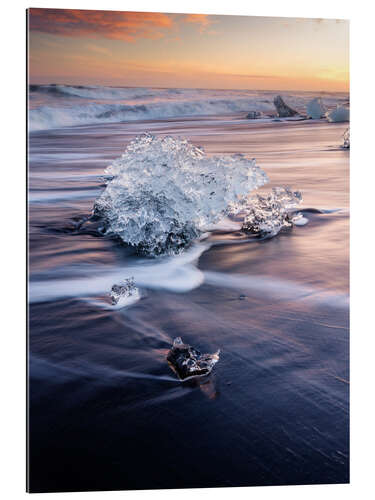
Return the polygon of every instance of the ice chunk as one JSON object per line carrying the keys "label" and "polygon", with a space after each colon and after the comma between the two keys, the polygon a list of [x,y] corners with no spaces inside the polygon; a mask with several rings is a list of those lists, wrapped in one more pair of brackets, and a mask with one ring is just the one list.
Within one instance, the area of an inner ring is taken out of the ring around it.
{"label": "ice chunk", "polygon": [[185,380],[191,378],[206,375],[210,373],[214,366],[219,360],[220,350],[213,354],[201,354],[200,352],[189,345],[184,343],[180,337],[174,339],[173,345],[167,356],[167,360],[169,364],[181,380]]}
{"label": "ice chunk", "polygon": [[298,112],[289,107],[283,100],[281,96],[279,95],[274,98],[274,104],[277,110],[277,113],[279,117],[290,117],[294,116],[298,114]]}
{"label": "ice chunk", "polygon": [[348,127],[344,133],[343,136],[344,141],[342,147],[346,149],[350,149],[350,128]]}
{"label": "ice chunk", "polygon": [[111,290],[111,294],[112,305],[124,306],[134,302],[140,298],[139,289],[136,287],[135,282],[133,277],[125,279],[121,284],[114,284]]}
{"label": "ice chunk", "polygon": [[256,119],[261,117],[261,113],[258,111],[251,111],[247,114],[246,118],[249,119]]}
{"label": "ice chunk", "polygon": [[327,113],[326,115],[329,122],[344,122],[349,121],[350,113],[349,108],[342,106],[337,106],[336,108],[328,112]]}
{"label": "ice chunk", "polygon": [[323,105],[321,98],[315,98],[308,102],[308,103],[306,107],[307,115],[310,118],[315,119],[319,119],[325,116],[326,110],[324,106]]}
{"label": "ice chunk", "polygon": [[244,210],[246,214],[242,226],[242,230],[249,233],[272,236],[276,235],[281,229],[290,227],[294,224],[301,225],[306,221],[300,213],[296,213],[295,209],[302,200],[302,194],[298,191],[293,191],[288,188],[276,187],[267,196],[256,195],[249,198],[248,203]]}
{"label": "ice chunk", "polygon": [[122,241],[135,247],[140,252],[152,255],[177,253],[194,239],[199,237],[206,227],[219,222],[228,211],[240,206],[241,201],[253,190],[268,181],[266,174],[256,164],[254,159],[249,159],[242,155],[206,156],[204,150],[193,145],[186,140],[170,137],[156,137],[149,134],[143,134],[130,143],[122,157],[116,160],[105,171],[111,178],[102,194],[96,201],[94,207],[94,214],[102,219],[105,233],[119,237]]}

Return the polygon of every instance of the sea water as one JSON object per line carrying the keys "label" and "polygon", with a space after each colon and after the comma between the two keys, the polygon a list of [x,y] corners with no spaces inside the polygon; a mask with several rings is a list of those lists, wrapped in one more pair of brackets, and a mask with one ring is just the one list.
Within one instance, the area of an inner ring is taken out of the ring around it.
{"label": "sea water", "polygon": [[[347,482],[349,471],[349,340],[348,271],[349,239],[348,151],[340,147],[347,124],[315,120],[273,122],[272,118],[248,121],[240,114],[264,98],[264,107],[272,111],[272,94],[241,91],[196,91],[68,87],[73,95],[66,96],[66,85],[62,92],[36,89],[30,93],[29,182],[29,299],[30,451],[31,490],[38,491],[231,486]],[[207,157],[240,155],[266,173],[269,182],[255,192],[268,196],[273,187],[286,186],[301,193],[303,200],[297,209],[309,223],[287,228],[270,239],[242,232],[242,214],[229,215],[210,225],[177,254],[141,255],[134,246],[101,230],[102,222],[90,220],[95,202],[104,194],[110,180],[104,170],[119,159],[133,139],[146,131],[158,138],[168,136],[203,148]],[[182,383],[169,367],[165,357],[177,336],[203,353],[221,350],[220,359],[210,376]],[[133,277],[140,296],[121,307],[111,306],[111,286]],[[93,121],[91,117],[119,106],[118,99],[127,100],[126,106],[150,105],[153,113],[136,119],[106,115]],[[214,101],[202,116],[186,115],[187,102]],[[156,118],[158,111],[180,102],[182,114]],[[287,92],[286,102],[295,108],[312,98]],[[322,95],[325,105],[343,104],[347,95]],[[78,122],[72,115],[81,112]]]}

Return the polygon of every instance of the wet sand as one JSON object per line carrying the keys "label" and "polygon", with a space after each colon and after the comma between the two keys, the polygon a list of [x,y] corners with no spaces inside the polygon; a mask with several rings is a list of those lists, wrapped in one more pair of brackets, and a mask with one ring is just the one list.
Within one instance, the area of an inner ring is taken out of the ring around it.
{"label": "wet sand", "polygon": [[[29,201],[30,205],[30,491],[54,491],[342,483],[349,481],[349,266],[349,153],[339,148],[346,125],[318,121],[278,122],[250,121],[228,116],[87,126],[30,134]],[[103,188],[103,169],[122,152],[131,138],[144,131],[182,136],[205,148],[208,154],[243,153],[255,158],[271,180],[261,191],[283,184],[302,191],[304,215],[310,222],[267,241],[254,240],[238,231],[214,231],[207,240],[195,245],[183,264],[172,261],[144,262],[132,250],[88,231],[75,231],[75,222],[90,212],[94,201]],[[209,378],[180,383],[164,359],[174,337],[178,336],[204,353],[221,349],[221,358]],[[143,298],[132,307],[116,310],[104,307],[113,278],[126,274],[130,268],[138,272]]]}

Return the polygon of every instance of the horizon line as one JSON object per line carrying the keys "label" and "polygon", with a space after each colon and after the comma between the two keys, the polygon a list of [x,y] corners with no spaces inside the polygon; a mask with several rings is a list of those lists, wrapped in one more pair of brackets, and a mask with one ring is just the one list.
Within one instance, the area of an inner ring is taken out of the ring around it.
{"label": "horizon line", "polygon": [[28,81],[28,85],[44,86],[49,85],[61,85],[75,87],[90,87],[95,86],[115,88],[143,88],[168,89],[193,90],[191,89],[200,90],[219,90],[226,91],[230,90],[237,91],[241,91],[274,92],[305,92],[328,93],[337,93],[350,94],[350,87],[347,91],[341,90],[325,90],[305,89],[301,90],[293,89],[270,89],[248,88],[230,88],[208,87],[194,87],[190,86],[184,87],[175,86],[131,85],[112,85],[80,83],[58,83],[54,82],[44,83],[36,83]]}

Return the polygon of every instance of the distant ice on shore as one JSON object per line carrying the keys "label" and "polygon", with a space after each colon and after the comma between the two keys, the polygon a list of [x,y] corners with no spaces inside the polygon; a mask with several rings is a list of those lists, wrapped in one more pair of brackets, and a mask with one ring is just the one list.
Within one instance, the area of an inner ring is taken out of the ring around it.
{"label": "distant ice on shore", "polygon": [[[159,120],[176,117],[217,116],[239,114],[243,114],[243,118],[268,118],[276,113],[273,101],[277,93],[270,91],[240,90],[186,89],[168,88],[163,89],[153,88],[139,88],[48,84],[50,85],[29,85],[29,131],[37,131],[96,124],[125,122],[141,120]],[[304,113],[308,102],[315,96],[312,92],[300,92],[290,91],[283,93],[282,97],[289,106],[300,113]],[[322,93],[325,105],[331,107],[347,102],[348,95],[340,93]]]}
{"label": "distant ice on shore", "polygon": [[336,108],[328,112],[326,116],[327,116],[327,120],[330,122],[345,122],[349,121],[350,112],[348,108],[343,106],[337,106]]}
{"label": "distant ice on shore", "polygon": [[344,133],[343,136],[343,142],[342,147],[345,149],[350,149],[350,128],[348,127]]}
{"label": "distant ice on shore", "polygon": [[325,116],[326,110],[320,97],[317,97],[308,102],[307,106],[306,107],[307,116],[312,119],[320,119]]}

